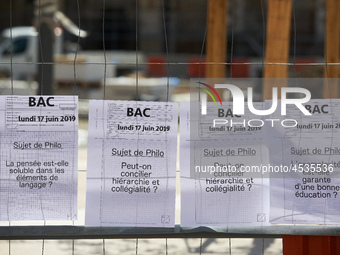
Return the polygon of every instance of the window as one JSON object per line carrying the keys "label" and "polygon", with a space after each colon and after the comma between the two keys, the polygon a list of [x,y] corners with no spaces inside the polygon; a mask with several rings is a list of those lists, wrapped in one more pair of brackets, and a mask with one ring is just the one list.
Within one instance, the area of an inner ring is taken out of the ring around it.
{"label": "window", "polygon": [[[25,51],[27,47],[28,39],[26,38],[20,38],[14,41],[13,40],[12,53],[14,55],[19,54],[25,52]],[[8,45],[4,51],[3,55],[6,56],[10,55],[11,53],[10,49],[10,45]]]}
{"label": "window", "polygon": [[22,53],[26,50],[27,46],[27,42],[28,42],[27,38],[19,38],[19,39],[14,41],[13,44],[13,54],[18,54]]}

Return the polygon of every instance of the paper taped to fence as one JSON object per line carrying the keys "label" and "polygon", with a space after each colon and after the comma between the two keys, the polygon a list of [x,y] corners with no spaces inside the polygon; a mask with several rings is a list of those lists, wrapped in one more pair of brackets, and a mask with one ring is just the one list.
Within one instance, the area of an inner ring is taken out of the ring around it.
{"label": "paper taped to fence", "polygon": [[125,226],[147,226],[174,227],[176,172],[178,107],[177,103],[167,103],[124,101],[97,101],[89,102],[89,130],[88,153],[87,188],[86,213],[86,224],[90,225]]}
{"label": "paper taped to fence", "polygon": [[[268,130],[268,143],[269,147],[271,164],[285,167],[285,172],[278,177],[278,173],[271,174],[271,181],[270,185],[271,195],[270,221],[273,223],[296,224],[339,224],[340,220],[339,216],[340,210],[340,149],[339,145],[340,135],[340,100],[336,99],[325,99],[323,100],[311,100],[303,106],[313,115],[305,115],[298,109],[290,105],[287,109],[287,119],[295,120],[295,127],[285,127],[278,125]],[[279,109],[270,117],[274,119],[280,115],[280,109]],[[271,101],[266,104],[270,105]]]}
{"label": "paper taped to fence", "polygon": [[0,172],[0,220],[77,220],[77,198],[78,154],[78,96],[0,96],[0,155],[1,159]]}
{"label": "paper taped to fence", "polygon": [[[180,143],[181,203],[181,225],[185,226],[252,225],[267,225],[269,221],[269,179],[260,172],[254,174],[241,171],[248,170],[253,166],[268,165],[268,152],[263,140],[263,127],[250,127],[243,121],[246,117],[232,117],[232,104],[223,102],[223,106],[207,103],[208,109],[206,115],[201,114],[200,104],[193,103],[180,103],[180,132],[181,136]],[[230,124],[230,119],[234,119],[234,124]],[[246,116],[251,117],[247,111]]]}

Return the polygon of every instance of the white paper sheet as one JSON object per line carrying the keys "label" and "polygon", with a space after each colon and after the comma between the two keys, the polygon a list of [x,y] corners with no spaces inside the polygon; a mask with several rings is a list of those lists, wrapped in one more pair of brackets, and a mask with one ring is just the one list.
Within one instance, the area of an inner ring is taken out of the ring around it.
{"label": "white paper sheet", "polygon": [[77,204],[78,150],[78,96],[42,96],[0,96],[0,159],[1,163],[0,184],[0,220],[77,220]]}
{"label": "white paper sheet", "polygon": [[[268,141],[270,152],[270,158],[271,164],[290,166],[290,171],[286,173],[280,179],[275,173],[271,178],[270,188],[271,192],[271,206],[270,221],[273,223],[296,224],[339,224],[340,220],[339,216],[340,210],[340,181],[339,177],[340,159],[340,148],[339,144],[340,134],[340,101],[335,99],[326,99],[322,100],[311,100],[307,103],[313,113],[312,116],[305,116],[296,108],[291,108],[287,110],[287,119],[295,119],[299,124],[294,128],[285,128],[280,125],[268,130]],[[270,117],[274,118],[278,117],[280,113],[280,108]]]}
{"label": "white paper sheet", "polygon": [[[239,125],[231,126],[227,124],[215,126],[219,129],[213,130],[212,119],[231,119],[231,117],[217,117],[217,108],[223,108],[226,115],[232,105],[224,102],[222,107],[209,106],[207,115],[198,115],[196,121],[192,119],[193,115],[190,114],[190,103],[183,102],[180,106],[180,132],[181,136],[180,143],[181,203],[181,226],[194,226],[259,225],[267,225],[269,221],[269,180],[261,174],[252,175],[242,174],[239,170],[241,166],[259,166],[268,164],[268,151],[263,142],[263,128],[253,129]],[[226,173],[213,174],[209,176],[195,172],[194,177],[190,170],[190,158],[198,171],[203,171],[205,166],[230,166],[231,170]],[[250,119],[242,117],[243,118],[232,118],[236,121],[243,123],[243,119]],[[193,123],[200,123],[197,130],[192,128]],[[197,132],[197,136],[192,136],[193,132]]]}
{"label": "white paper sheet", "polygon": [[88,154],[87,189],[86,216],[85,221],[87,225],[126,226],[141,226],[174,227],[175,200],[177,133],[177,127],[178,105],[174,103],[138,102],[132,101],[90,101],[89,107],[89,131]]}

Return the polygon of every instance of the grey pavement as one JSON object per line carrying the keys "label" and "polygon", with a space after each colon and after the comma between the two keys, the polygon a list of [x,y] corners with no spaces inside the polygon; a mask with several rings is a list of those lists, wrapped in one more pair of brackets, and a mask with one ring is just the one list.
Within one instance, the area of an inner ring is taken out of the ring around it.
{"label": "grey pavement", "polygon": [[[253,239],[202,239],[202,245],[200,249],[201,239],[138,239],[110,240],[106,239],[103,240],[41,240],[5,241],[0,241],[0,251],[1,255],[82,255],[86,254],[111,255],[146,254],[154,255],[165,254],[212,254],[253,255],[277,255],[282,254],[281,239],[256,239],[255,246]],[[210,244],[205,247],[204,244],[207,242]],[[267,247],[264,252],[261,248]]]}

